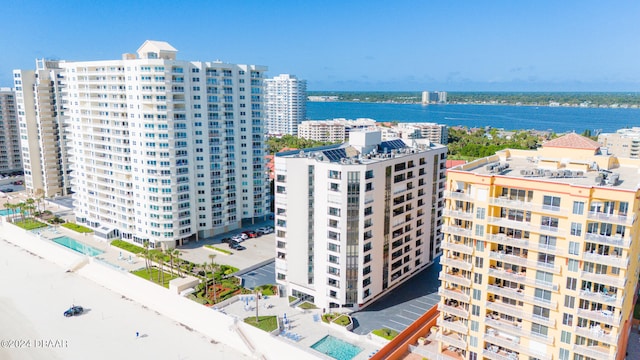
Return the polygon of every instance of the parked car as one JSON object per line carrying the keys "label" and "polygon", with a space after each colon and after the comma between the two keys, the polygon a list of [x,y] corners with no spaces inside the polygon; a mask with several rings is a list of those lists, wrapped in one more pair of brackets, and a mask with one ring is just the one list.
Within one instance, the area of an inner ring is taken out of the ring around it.
{"label": "parked car", "polygon": [[250,238],[254,238],[258,237],[257,232],[252,230],[246,230],[248,231],[243,231],[243,234],[247,235],[249,239]]}
{"label": "parked car", "polygon": [[229,248],[233,248],[240,245],[238,241],[231,239],[228,243]]}
{"label": "parked car", "polygon": [[246,239],[240,235],[234,235],[231,239],[231,241],[234,241],[239,243],[240,242],[244,241]]}
{"label": "parked car", "polygon": [[255,230],[258,232],[262,232],[264,234],[268,234],[273,232],[275,230],[272,227],[269,226],[265,227],[261,227]]}
{"label": "parked car", "polygon": [[233,242],[229,245],[232,249],[236,250],[241,251],[246,249],[247,248],[237,243]]}
{"label": "parked car", "polygon": [[64,316],[66,317],[70,317],[82,314],[84,310],[83,307],[74,305],[64,312]]}
{"label": "parked car", "polygon": [[222,243],[230,243],[232,239],[228,237],[222,239]]}

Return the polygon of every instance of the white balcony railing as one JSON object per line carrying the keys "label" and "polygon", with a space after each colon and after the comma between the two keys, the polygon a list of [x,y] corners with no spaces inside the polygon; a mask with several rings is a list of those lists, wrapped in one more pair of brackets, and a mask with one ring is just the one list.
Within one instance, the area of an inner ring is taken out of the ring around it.
{"label": "white balcony railing", "polygon": [[448,313],[452,315],[460,317],[466,319],[468,319],[469,315],[468,311],[464,309],[459,307],[455,307],[443,304],[444,303],[439,303],[438,306],[438,310]]}
{"label": "white balcony railing", "polygon": [[599,264],[603,264],[617,267],[622,268],[626,268],[629,264],[629,257],[624,257],[612,255],[601,255],[596,253],[584,252],[582,255],[583,260],[593,262]]}
{"label": "white balcony railing", "polygon": [[467,287],[470,287],[471,283],[471,280],[458,275],[449,274],[449,273],[440,272],[439,278],[440,280],[453,283]]}
{"label": "white balcony railing", "polygon": [[442,297],[444,297],[448,299],[454,299],[463,302],[468,303],[470,300],[470,296],[460,291],[454,290],[449,289],[441,286],[438,290],[438,294]]}
{"label": "white balcony railing", "polygon": [[446,241],[442,243],[441,248],[444,250],[449,250],[459,252],[465,254],[472,255],[473,253],[473,247],[465,245],[461,243],[457,243],[450,241]]}
{"label": "white balcony railing", "polygon": [[579,354],[598,360],[609,360],[614,358],[606,348],[595,346],[573,345],[573,351]]}
{"label": "white balcony railing", "polygon": [[622,276],[618,276],[603,274],[598,274],[585,271],[581,271],[581,276],[583,280],[587,280],[603,284],[615,286],[619,288],[624,288],[626,283],[626,278]]}

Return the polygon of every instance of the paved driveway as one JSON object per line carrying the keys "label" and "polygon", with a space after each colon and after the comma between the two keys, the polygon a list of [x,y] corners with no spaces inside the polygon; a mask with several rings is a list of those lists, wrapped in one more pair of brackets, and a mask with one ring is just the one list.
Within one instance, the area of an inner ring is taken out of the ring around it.
{"label": "paved driveway", "polygon": [[441,269],[438,257],[432,265],[386,295],[364,309],[351,314],[355,321],[354,333],[363,335],[380,328],[389,328],[401,332],[433,306],[439,302],[440,298],[437,292],[440,282],[437,277]]}

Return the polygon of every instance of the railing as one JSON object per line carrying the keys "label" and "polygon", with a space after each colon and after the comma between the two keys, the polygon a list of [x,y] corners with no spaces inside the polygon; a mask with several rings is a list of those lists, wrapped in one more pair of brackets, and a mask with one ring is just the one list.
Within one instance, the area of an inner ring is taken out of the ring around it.
{"label": "railing", "polygon": [[472,267],[472,264],[462,260],[455,258],[450,258],[443,255],[440,259],[440,263],[443,265],[451,266],[457,268],[469,271],[471,271]]}
{"label": "railing", "polygon": [[488,237],[489,241],[501,244],[506,245],[525,248],[529,248],[529,241],[525,239],[520,239],[509,237],[503,234],[490,234]]}
{"label": "railing", "polygon": [[596,282],[602,284],[612,285],[620,288],[624,288],[626,283],[626,277],[622,277],[609,275],[605,274],[598,274],[585,271],[582,271],[581,274],[582,279],[591,281]]}
{"label": "railing", "polygon": [[521,318],[538,323],[551,327],[555,327],[555,319],[546,318],[532,314],[523,312],[522,308],[512,305],[507,305],[507,304],[488,301],[486,305],[488,310],[497,311],[517,318]]}
{"label": "railing", "polygon": [[447,335],[445,335],[440,332],[436,334],[436,340],[439,341],[443,342],[449,345],[452,345],[460,349],[464,350],[468,347],[467,346],[466,342],[462,340],[455,336]]}
{"label": "railing", "polygon": [[584,260],[596,263],[601,264],[609,265],[621,268],[626,268],[629,264],[629,257],[624,258],[620,256],[606,255],[602,255],[595,253],[584,252],[582,255],[583,260]]}
{"label": "railing", "polygon": [[458,333],[466,335],[468,332],[468,327],[465,325],[460,321],[447,321],[441,318],[437,318],[437,325],[443,328],[451,330]]}
{"label": "railing", "polygon": [[469,237],[473,236],[474,232],[470,229],[465,229],[460,227],[452,226],[443,226],[442,228],[442,232],[447,233],[448,233]]}
{"label": "railing", "polygon": [[617,215],[605,213],[589,211],[587,214],[587,219],[592,220],[603,221],[609,223],[619,224],[624,225],[631,225],[636,219],[637,215],[633,214],[632,216],[628,216],[625,214],[615,214]]}
{"label": "railing", "polygon": [[621,318],[621,315],[615,316],[613,314],[609,315],[602,312],[604,311],[593,311],[577,308],[577,315],[592,320],[614,326],[619,327]]}
{"label": "railing", "polygon": [[474,250],[472,246],[468,246],[460,243],[457,243],[449,241],[446,241],[441,244],[441,248],[444,250],[449,250],[471,255],[472,253],[473,255],[473,250]]}
{"label": "railing", "polygon": [[526,257],[522,257],[518,256],[495,251],[491,251],[489,254],[489,258],[495,259],[509,263],[527,266],[528,261]]}
{"label": "railing", "polygon": [[611,245],[628,249],[630,247],[631,241],[630,239],[623,239],[620,235],[610,236],[606,235],[602,235],[595,233],[585,233],[585,239],[591,241],[604,244]]}
{"label": "railing", "polygon": [[440,272],[439,279],[443,281],[454,283],[464,286],[469,287],[471,284],[471,280],[460,276],[442,272]]}
{"label": "railing", "polygon": [[507,218],[499,217],[487,217],[490,224],[506,227],[519,229],[532,232],[548,234],[555,236],[566,236],[566,231],[560,229],[556,227],[552,227],[544,225],[537,225],[530,222],[522,221],[511,220]]}
{"label": "railing", "polygon": [[485,320],[486,325],[488,325],[496,329],[507,332],[511,334],[516,334],[517,336],[524,337],[528,336],[528,333],[521,328],[520,326],[516,325],[519,322],[514,322],[510,324],[503,320],[492,319],[488,316]]}
{"label": "railing", "polygon": [[537,212],[550,213],[560,215],[567,215],[568,211],[558,206],[546,205],[537,203],[520,201],[521,200],[512,200],[508,198],[502,197],[496,198],[490,198],[489,201],[490,204],[502,206],[517,209],[529,210]]}
{"label": "railing", "polygon": [[460,200],[471,201],[475,200],[473,197],[468,194],[464,192],[449,191],[445,191],[444,194],[445,198],[455,199]]}
{"label": "railing", "polygon": [[455,307],[443,304],[444,303],[439,303],[438,305],[438,309],[443,312],[444,312],[466,319],[468,319],[469,315],[468,311],[458,307]]}
{"label": "railing", "polygon": [[515,357],[511,357],[507,355],[503,355],[500,353],[491,351],[487,349],[483,349],[483,356],[486,358],[493,360],[516,360],[519,358]]}
{"label": "railing", "polygon": [[[609,360],[613,358],[608,350],[604,348],[598,346],[594,346],[574,345],[573,347],[573,351],[579,354],[598,360]],[[601,348],[603,350],[597,350]]]}
{"label": "railing", "polygon": [[598,302],[605,303],[613,305],[617,307],[621,307],[624,299],[624,296],[617,298],[616,294],[608,295],[598,292],[594,292],[587,290],[580,291],[580,296],[585,299]]}
{"label": "railing", "polygon": [[617,340],[618,340],[617,336],[612,335],[604,332],[605,331],[598,326],[592,329],[585,327],[575,327],[575,333],[582,336],[599,341],[605,342],[611,345],[617,345]]}
{"label": "railing", "polygon": [[522,273],[517,274],[508,272],[500,269],[496,269],[490,268],[488,272],[490,276],[497,277],[520,283],[526,284],[531,286],[542,287],[546,289],[554,291],[558,291],[558,285],[548,282],[534,279],[526,277],[526,274]]}
{"label": "railing", "polygon": [[464,302],[469,303],[470,299],[469,295],[462,293],[463,292],[448,289],[441,286],[438,290],[438,294],[442,297],[445,297],[449,299],[453,299]]}
{"label": "railing", "polygon": [[473,218],[473,212],[458,211],[456,210],[445,209],[443,212],[443,215],[451,217],[464,219],[468,220],[472,220]]}

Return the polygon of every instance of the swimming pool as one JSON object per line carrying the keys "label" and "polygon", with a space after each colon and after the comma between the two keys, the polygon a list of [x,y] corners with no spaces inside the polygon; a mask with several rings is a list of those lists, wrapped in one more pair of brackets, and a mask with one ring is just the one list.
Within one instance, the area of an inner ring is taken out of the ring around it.
{"label": "swimming pool", "polygon": [[5,209],[0,209],[0,216],[5,216],[11,214],[17,214],[18,212],[17,210]]}
{"label": "swimming pool", "polygon": [[328,335],[323,338],[311,346],[313,349],[331,357],[338,360],[350,360],[360,353],[363,349],[354,345],[339,339],[330,335]]}
{"label": "swimming pool", "polygon": [[55,242],[66,247],[83,254],[91,256],[96,256],[104,253],[104,251],[97,249],[85,244],[78,242],[71,238],[66,236],[51,239]]}

